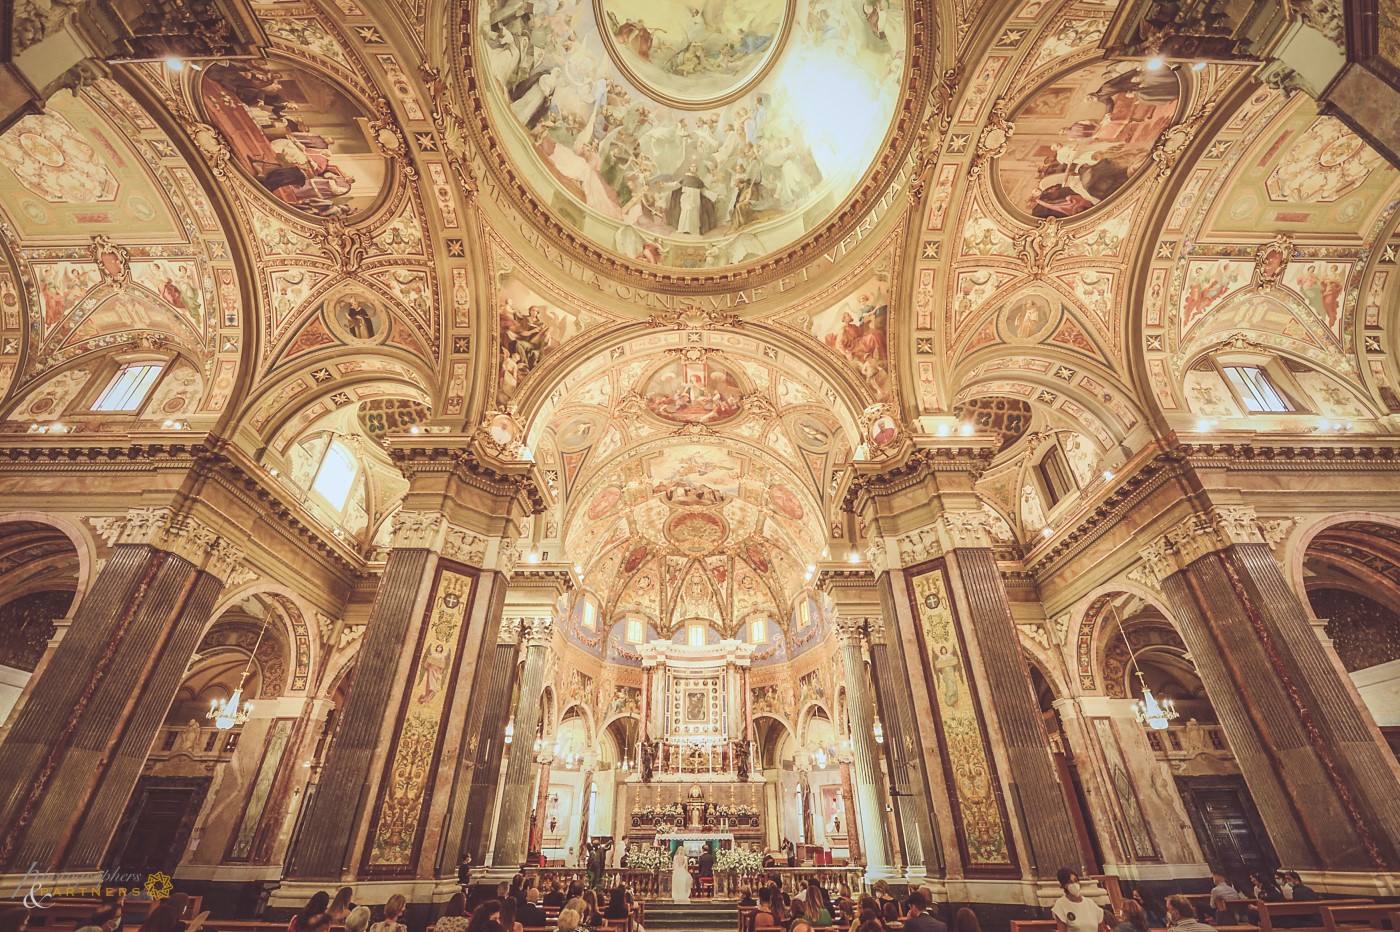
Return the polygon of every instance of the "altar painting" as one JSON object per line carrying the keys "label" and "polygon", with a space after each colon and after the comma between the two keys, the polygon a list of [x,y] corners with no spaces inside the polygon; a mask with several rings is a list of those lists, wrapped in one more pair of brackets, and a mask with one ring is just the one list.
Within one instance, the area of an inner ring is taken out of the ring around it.
{"label": "altar painting", "polygon": [[925,676],[934,709],[945,767],[954,790],[954,814],[962,826],[958,835],[967,869],[1009,867],[1014,865],[1009,845],[1009,829],[996,788],[996,775],[983,732],[972,684],[966,672],[962,642],[948,597],[945,577],[941,564],[913,577],[914,599],[919,621]]}

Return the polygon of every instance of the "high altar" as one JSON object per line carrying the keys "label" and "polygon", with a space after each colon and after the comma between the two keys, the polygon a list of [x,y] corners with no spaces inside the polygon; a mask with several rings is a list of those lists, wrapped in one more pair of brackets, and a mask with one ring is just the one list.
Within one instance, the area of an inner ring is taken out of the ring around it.
{"label": "high altar", "polygon": [[688,844],[718,841],[721,845],[759,843],[763,835],[763,782],[755,771],[752,717],[749,702],[748,674],[753,645],[738,641],[728,640],[697,647],[658,641],[641,646],[644,680],[639,740],[634,750],[636,767],[626,786],[629,836],[633,841]]}

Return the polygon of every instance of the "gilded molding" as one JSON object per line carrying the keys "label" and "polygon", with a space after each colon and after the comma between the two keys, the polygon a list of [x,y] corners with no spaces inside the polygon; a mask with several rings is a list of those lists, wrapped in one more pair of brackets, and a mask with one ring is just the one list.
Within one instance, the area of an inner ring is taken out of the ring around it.
{"label": "gilded molding", "polygon": [[121,545],[145,545],[176,555],[218,578],[227,586],[235,586],[256,577],[255,573],[242,564],[246,554],[241,548],[209,526],[187,514],[181,514],[166,506],[132,508],[123,516],[89,517],[88,521],[109,547]]}

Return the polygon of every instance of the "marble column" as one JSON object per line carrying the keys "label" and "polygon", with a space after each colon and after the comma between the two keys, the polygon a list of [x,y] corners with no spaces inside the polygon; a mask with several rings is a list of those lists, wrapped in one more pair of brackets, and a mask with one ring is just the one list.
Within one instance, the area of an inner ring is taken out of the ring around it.
{"label": "marble column", "polygon": [[846,818],[846,831],[849,862],[853,864],[863,863],[863,854],[860,842],[859,827],[856,818],[856,809],[851,768],[853,757],[843,753],[838,759],[841,782],[841,791]]}
{"label": "marble column", "polygon": [[465,733],[467,742],[456,778],[448,825],[438,867],[440,873],[448,872],[460,862],[462,854],[470,853],[474,864],[486,863],[501,760],[505,753],[504,730],[510,719],[510,706],[517,670],[519,628],[517,624],[500,621],[500,608],[495,608],[492,617],[498,618],[494,645],[482,654],[480,671],[474,683]]}
{"label": "marble column", "polygon": [[[498,632],[504,604],[503,591],[515,571],[524,519],[549,507],[549,487],[536,463],[509,458],[509,451],[493,448],[479,433],[465,436],[439,434],[389,437],[389,454],[412,483],[394,523],[393,544],[366,627],[358,668],[323,769],[321,780],[288,858],[289,879],[328,883],[362,874],[427,879],[451,875],[467,841],[468,813],[477,764],[499,754],[505,719],[490,716],[490,707],[504,705],[511,676],[499,668]],[[482,725],[482,731],[468,731],[468,723]]]}
{"label": "marble column", "polygon": [[[884,739],[883,748],[892,786],[896,794],[892,801],[909,878],[914,882],[927,876],[931,865],[940,875],[944,869],[942,852],[931,810],[931,790],[927,778],[927,769],[919,766],[919,762],[936,759],[926,754],[915,722],[909,689],[909,675],[898,639],[889,637],[884,619],[872,616],[867,623],[868,646],[871,662],[871,673],[879,703]],[[882,601],[888,602],[889,582],[887,578],[880,583]],[[891,606],[890,617],[896,617]]]}
{"label": "marble column", "polygon": [[1281,860],[1297,868],[1346,872],[1393,870],[1400,864],[1400,789],[1389,762],[1309,623],[1309,614],[1280,571],[1250,508],[1214,505],[1179,522],[1141,552],[1147,577],[1158,580]]}
{"label": "marble column", "polygon": [[874,709],[862,651],[863,633],[861,620],[837,617],[837,633],[846,671],[848,716],[850,720],[858,829],[862,834],[860,841],[865,857],[866,875],[876,880],[889,873],[888,849],[884,833],[883,798],[877,746],[874,737]]}
{"label": "marble column", "polygon": [[514,719],[515,740],[507,759],[504,783],[500,798],[492,865],[498,868],[513,868],[525,863],[526,823],[530,799],[533,738],[540,724],[542,697],[552,631],[552,620],[546,616],[527,621],[521,637],[524,660]]}
{"label": "marble column", "polygon": [[0,772],[6,775],[0,801],[0,863],[14,869],[98,869],[152,744],[228,576],[241,572],[242,551],[212,526],[166,507],[134,508],[124,516],[92,519],[112,551],[74,617],[72,629],[55,648],[52,660],[34,683],[0,750]]}
{"label": "marble column", "polygon": [[552,755],[546,754],[540,757],[537,779],[538,785],[531,823],[530,838],[527,850],[527,856],[534,856],[541,852],[544,832],[544,823],[547,812],[552,764]]}
{"label": "marble column", "polygon": [[1041,877],[1050,876],[1061,866],[1082,868],[1082,858],[1067,801],[1052,758],[1002,576],[993,557],[983,515],[975,511],[943,517],[953,544],[946,555],[954,578],[960,582],[962,609],[959,619],[968,642],[975,643],[985,678],[985,695],[1000,727],[999,743],[1008,762],[1010,788],[1027,837],[1033,866]]}

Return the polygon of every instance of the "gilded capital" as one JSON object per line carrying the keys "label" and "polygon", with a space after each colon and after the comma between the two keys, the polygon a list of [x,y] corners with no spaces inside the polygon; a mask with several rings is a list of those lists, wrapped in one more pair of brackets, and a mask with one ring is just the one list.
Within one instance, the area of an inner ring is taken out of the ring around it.
{"label": "gilded capital", "polygon": [[239,585],[256,577],[255,573],[244,565],[245,551],[210,526],[187,514],[177,513],[170,507],[154,506],[130,509],[125,516],[93,517],[88,520],[108,546],[127,545],[147,545],[178,556],[216,577],[227,585]]}
{"label": "gilded capital", "polygon": [[1182,520],[1140,551],[1143,564],[1128,575],[1158,589],[1162,580],[1206,555],[1237,544],[1268,544],[1253,508],[1246,506],[1214,506],[1206,511],[1193,514]]}

